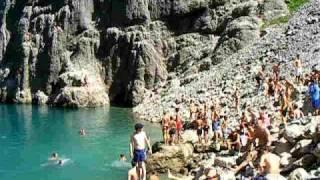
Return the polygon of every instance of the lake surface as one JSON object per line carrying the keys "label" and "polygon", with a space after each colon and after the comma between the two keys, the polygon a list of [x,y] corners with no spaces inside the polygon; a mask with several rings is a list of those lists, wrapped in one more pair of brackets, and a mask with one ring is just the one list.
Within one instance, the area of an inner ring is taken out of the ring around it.
{"label": "lake surface", "polygon": [[[118,158],[120,153],[125,153],[129,160],[128,150],[129,136],[133,131],[133,127],[136,122],[133,118],[130,110],[121,108],[114,108],[88,109],[74,110],[58,108],[42,107],[26,105],[0,105],[0,180],[69,180],[73,179],[82,180],[96,180],[100,179],[121,180],[125,180],[127,177],[128,164],[121,164],[117,163]],[[145,130],[154,142],[161,138],[161,131],[158,125],[143,122],[145,125]],[[52,152],[57,152],[60,158],[65,159],[63,166],[48,162],[48,158]],[[85,128],[87,136],[79,136],[78,132],[80,128]]]}

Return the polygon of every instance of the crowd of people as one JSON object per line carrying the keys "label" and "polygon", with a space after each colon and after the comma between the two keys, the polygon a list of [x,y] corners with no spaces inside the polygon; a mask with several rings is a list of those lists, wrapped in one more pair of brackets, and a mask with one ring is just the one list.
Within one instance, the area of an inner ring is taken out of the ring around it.
{"label": "crowd of people", "polygon": [[[285,78],[281,76],[281,63],[274,64],[268,73],[266,66],[262,65],[254,78],[256,82],[258,96],[263,94],[270,103],[259,107],[254,107],[244,103],[241,104],[241,95],[240,88],[236,86],[232,96],[234,113],[236,114],[237,124],[231,123],[230,116],[230,112],[225,112],[221,103],[217,100],[213,102],[198,104],[191,100],[189,106],[189,119],[182,120],[181,110],[178,106],[174,109],[174,113],[164,112],[161,121],[163,136],[163,143],[170,146],[183,142],[182,134],[185,129],[193,129],[197,135],[199,144],[209,145],[214,144],[215,150],[218,151],[223,148],[227,149],[230,154],[244,157],[242,163],[234,167],[230,167],[235,174],[241,174],[241,177],[249,178],[274,179],[285,179],[280,174],[280,157],[272,152],[272,147],[273,139],[270,132],[273,128],[286,128],[288,123],[295,122],[299,124],[303,123],[304,119],[304,114],[301,107],[296,101],[299,87],[307,86],[310,103],[312,106],[313,115],[318,116],[320,108],[320,91],[319,87],[320,77],[320,71],[314,70],[308,74],[302,74],[302,64],[299,56],[293,59],[294,77]],[[130,149],[130,153],[133,159],[133,168],[129,172],[129,180],[140,179],[146,179],[146,170],[144,162],[146,159],[146,148],[151,154],[151,145],[144,131],[142,124],[136,124],[134,133],[131,138]],[[315,135],[312,139],[313,143],[319,142],[320,138],[320,125],[318,125]],[[212,171],[207,175],[208,179],[218,179],[220,176]],[[155,180],[159,178],[153,173],[151,174],[152,179]],[[170,173],[170,177],[175,177],[172,179],[179,179]],[[277,121],[276,114],[280,115]]]}
{"label": "crowd of people", "polygon": [[[224,112],[219,101],[197,104],[191,99],[189,109],[190,114],[187,120],[183,121],[178,106],[171,116],[168,112],[164,112],[161,123],[162,124],[163,140],[166,145],[173,145],[182,141],[181,135],[184,127],[193,128],[198,137],[198,143],[203,144],[213,143],[218,150],[222,147],[227,148],[231,154],[241,155],[245,151],[247,159],[233,170],[237,173],[246,169],[254,168],[255,172],[260,172],[256,176],[276,177],[281,180],[279,165],[279,157],[271,152],[273,140],[270,131],[276,127],[281,129],[287,127],[288,122],[301,124],[304,120],[304,114],[301,106],[295,100],[300,87],[307,86],[310,103],[313,109],[313,115],[318,116],[320,111],[320,91],[319,87],[320,77],[320,72],[314,69],[310,74],[303,74],[302,69],[302,64],[299,55],[292,60],[292,64],[294,68],[294,77],[285,77],[281,76],[282,63],[275,63],[268,72],[265,65],[262,65],[255,77],[257,89],[257,93],[266,97],[270,103],[259,107],[252,107],[246,104],[241,107],[240,89],[236,86],[232,97],[234,109],[239,121],[237,127],[230,123],[228,112]],[[253,166],[252,162],[256,161],[258,158],[261,165]],[[279,122],[277,122],[276,114],[280,115]],[[184,122],[190,122],[187,127]],[[212,138],[208,136],[211,132]],[[272,106],[272,108],[267,107]]]}

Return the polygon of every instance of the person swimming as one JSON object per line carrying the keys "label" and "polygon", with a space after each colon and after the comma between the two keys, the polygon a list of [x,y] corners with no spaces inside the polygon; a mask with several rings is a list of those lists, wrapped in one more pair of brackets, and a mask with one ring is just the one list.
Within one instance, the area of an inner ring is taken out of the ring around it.
{"label": "person swimming", "polygon": [[119,162],[120,161],[124,162],[127,161],[127,160],[124,154],[120,154]]}
{"label": "person swimming", "polygon": [[86,135],[85,131],[82,127],[79,132],[80,135],[82,136]]}
{"label": "person swimming", "polygon": [[48,159],[52,161],[58,160],[58,153],[54,152],[55,153],[52,153],[51,157]]}

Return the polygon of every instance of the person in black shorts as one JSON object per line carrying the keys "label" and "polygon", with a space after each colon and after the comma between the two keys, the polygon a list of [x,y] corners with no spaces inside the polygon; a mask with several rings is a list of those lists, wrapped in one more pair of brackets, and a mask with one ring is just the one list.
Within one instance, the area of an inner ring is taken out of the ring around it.
{"label": "person in black shorts", "polygon": [[203,121],[203,128],[204,138],[206,145],[209,141],[208,135],[209,133],[209,129],[210,127],[208,123],[208,121],[204,116]]}
{"label": "person in black shorts", "polygon": [[202,136],[203,126],[203,122],[201,116],[201,114],[199,113],[196,121],[195,122],[197,131],[198,141],[200,144],[202,141]]}
{"label": "person in black shorts", "polygon": [[170,116],[169,127],[169,145],[174,145],[174,144],[176,140],[175,141],[176,129],[176,123],[173,117],[174,116]]}

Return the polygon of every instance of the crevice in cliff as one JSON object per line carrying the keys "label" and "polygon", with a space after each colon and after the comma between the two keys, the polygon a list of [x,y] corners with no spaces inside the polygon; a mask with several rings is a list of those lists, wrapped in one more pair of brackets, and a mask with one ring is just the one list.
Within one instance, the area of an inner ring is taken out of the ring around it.
{"label": "crevice in cliff", "polygon": [[6,18],[7,29],[10,33],[10,38],[8,43],[6,49],[2,62],[1,67],[10,67],[10,72],[7,78],[8,80],[5,85],[7,88],[7,93],[5,101],[12,104],[17,89],[21,84],[23,60],[23,49],[22,45],[23,39],[23,33],[20,29],[19,24],[20,19],[23,13],[23,10],[28,0],[20,0],[15,2],[8,11]]}

